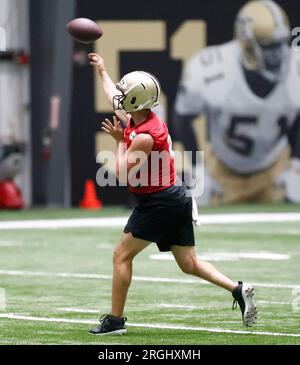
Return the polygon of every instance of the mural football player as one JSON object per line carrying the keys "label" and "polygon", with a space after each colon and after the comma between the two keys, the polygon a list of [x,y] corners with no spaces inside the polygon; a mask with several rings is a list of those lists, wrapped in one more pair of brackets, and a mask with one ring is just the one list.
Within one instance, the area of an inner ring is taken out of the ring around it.
{"label": "mural football player", "polygon": [[[200,150],[193,128],[192,121],[199,115],[205,115],[207,120],[209,148],[205,154],[205,195],[201,198],[203,204],[216,203],[261,202],[278,202],[284,200],[294,203],[300,203],[300,97],[300,53],[292,50],[290,43],[291,31],[287,15],[277,3],[269,0],[247,2],[237,15],[235,26],[235,39],[222,45],[211,46],[199,51],[189,60],[181,78],[175,104],[174,126],[181,137],[186,150],[195,151]],[[200,165],[193,161],[193,170],[198,169]]]}

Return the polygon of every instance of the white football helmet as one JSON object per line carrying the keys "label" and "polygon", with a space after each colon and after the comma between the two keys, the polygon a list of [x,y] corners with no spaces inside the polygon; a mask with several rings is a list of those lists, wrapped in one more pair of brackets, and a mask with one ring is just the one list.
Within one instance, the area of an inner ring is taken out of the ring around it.
{"label": "white football helmet", "polygon": [[289,21],[287,15],[281,7],[273,1],[269,0],[259,0],[246,3],[238,13],[235,24],[235,35],[241,47],[242,53],[242,60],[243,64],[246,69],[256,71],[269,80],[273,82],[281,80],[286,73],[289,65],[289,59],[291,52],[289,44],[291,33]]}
{"label": "white football helmet", "polygon": [[115,95],[113,99],[114,109],[116,110],[121,109],[129,113],[146,109],[150,109],[158,105],[159,101],[160,91],[160,85],[156,77],[151,74],[147,72],[141,71],[135,71],[125,75],[115,87],[122,93],[119,95]]}

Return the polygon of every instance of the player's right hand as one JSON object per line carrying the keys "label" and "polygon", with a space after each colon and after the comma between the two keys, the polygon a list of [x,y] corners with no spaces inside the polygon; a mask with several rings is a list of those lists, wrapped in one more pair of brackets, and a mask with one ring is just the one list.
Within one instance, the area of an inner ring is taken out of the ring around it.
{"label": "player's right hand", "polygon": [[115,115],[114,117],[113,115],[113,124],[109,119],[105,119],[104,123],[103,121],[102,124],[102,128],[101,128],[105,133],[109,134],[118,142],[123,142],[124,140],[124,132],[120,122]]}
{"label": "player's right hand", "polygon": [[94,53],[90,53],[89,55],[88,53],[88,58],[90,62],[90,65],[95,66],[99,72],[101,72],[105,71],[105,66],[103,58],[98,54]]}

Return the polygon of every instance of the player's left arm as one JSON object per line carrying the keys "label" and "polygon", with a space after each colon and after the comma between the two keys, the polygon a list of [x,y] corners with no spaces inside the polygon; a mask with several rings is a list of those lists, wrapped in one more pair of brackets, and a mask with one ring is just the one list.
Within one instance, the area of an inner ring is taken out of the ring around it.
{"label": "player's left arm", "polygon": [[114,123],[111,123],[107,118],[102,124],[102,130],[107,133],[111,135],[117,142],[116,160],[116,172],[118,179],[122,182],[126,182],[128,174],[132,168],[139,164],[141,166],[145,163],[153,148],[154,141],[151,135],[143,133],[138,134],[134,139],[128,149],[127,148],[124,138],[124,133],[119,122],[116,117],[113,117]]}

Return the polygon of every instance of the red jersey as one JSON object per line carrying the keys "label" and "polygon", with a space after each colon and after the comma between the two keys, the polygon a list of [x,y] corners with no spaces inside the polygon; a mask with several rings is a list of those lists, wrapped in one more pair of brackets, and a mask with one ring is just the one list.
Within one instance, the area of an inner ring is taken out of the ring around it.
{"label": "red jersey", "polygon": [[[176,180],[176,173],[174,159],[174,153],[172,150],[172,141],[165,123],[157,117],[155,113],[150,112],[146,120],[142,123],[136,126],[133,123],[132,119],[130,119],[124,131],[124,137],[128,149],[136,135],[141,133],[148,134],[152,137],[154,142],[151,153],[148,157],[148,161],[144,164],[136,175],[139,184],[130,184],[131,180],[128,182],[130,191],[136,194],[143,194],[152,193],[163,190],[175,184]],[[142,179],[140,177],[144,175]]]}

